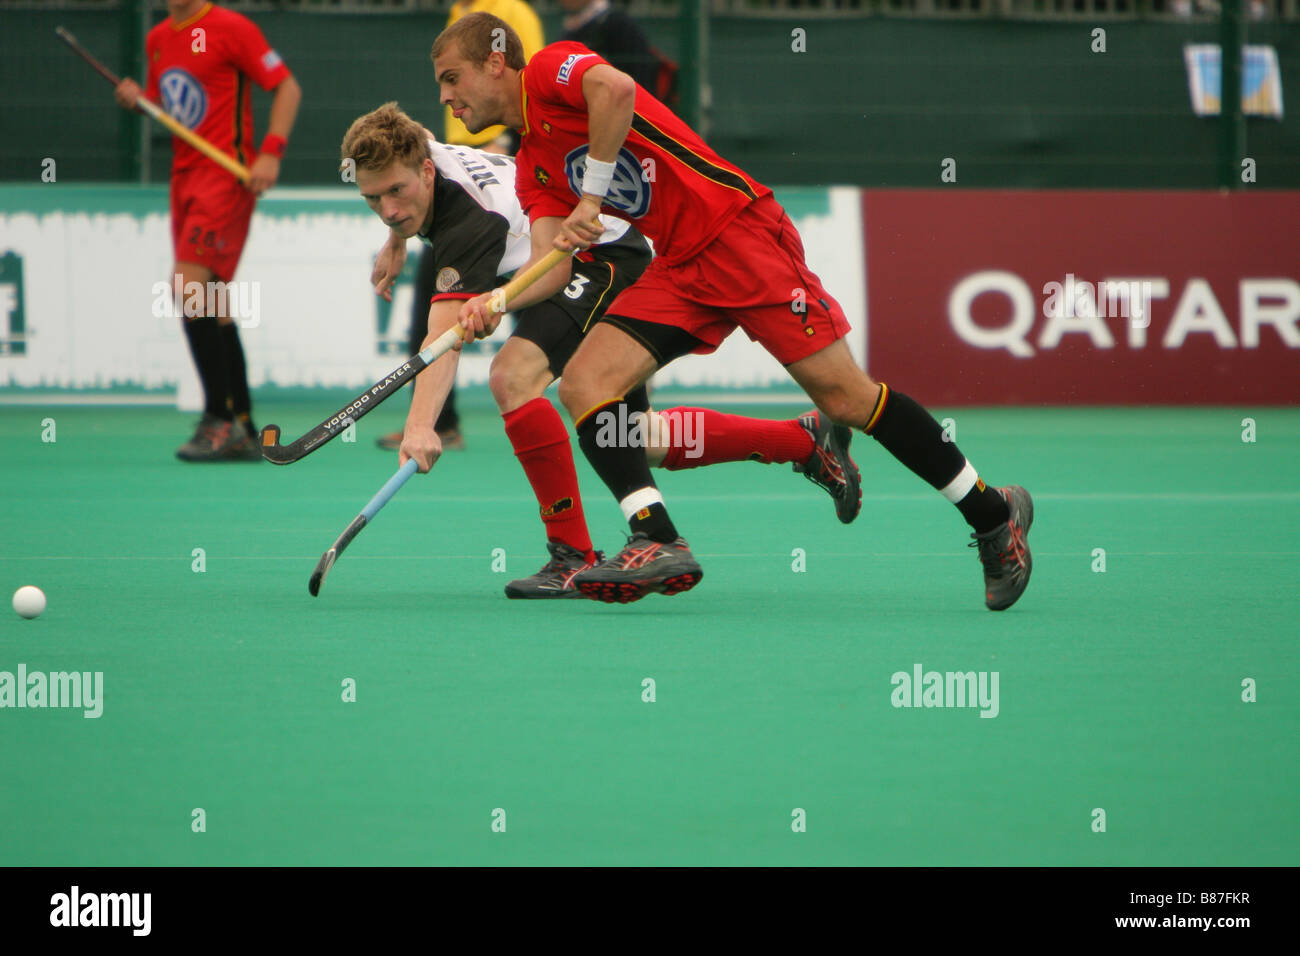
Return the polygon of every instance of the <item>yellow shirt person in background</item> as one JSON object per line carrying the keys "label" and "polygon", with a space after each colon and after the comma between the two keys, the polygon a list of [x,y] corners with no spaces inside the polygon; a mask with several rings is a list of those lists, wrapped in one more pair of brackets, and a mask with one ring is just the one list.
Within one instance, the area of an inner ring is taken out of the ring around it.
{"label": "yellow shirt person in background", "polygon": [[[543,30],[539,18],[526,0],[459,0],[452,6],[447,25],[472,12],[485,12],[496,16],[508,23],[521,38],[525,59],[529,59],[544,46]],[[469,132],[461,121],[454,117],[449,106],[445,111],[444,142],[480,148],[495,152],[514,153],[513,143],[505,139],[495,147],[491,145],[508,132],[504,126],[492,126],[476,134]]]}

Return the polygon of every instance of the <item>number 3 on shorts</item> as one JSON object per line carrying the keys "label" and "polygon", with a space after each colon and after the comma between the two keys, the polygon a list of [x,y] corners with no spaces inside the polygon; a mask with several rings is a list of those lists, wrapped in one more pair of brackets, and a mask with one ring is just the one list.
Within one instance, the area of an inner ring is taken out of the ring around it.
{"label": "number 3 on shorts", "polygon": [[579,299],[582,295],[587,284],[591,281],[590,277],[579,274],[573,276],[571,283],[565,288],[564,293],[566,297],[575,300]]}

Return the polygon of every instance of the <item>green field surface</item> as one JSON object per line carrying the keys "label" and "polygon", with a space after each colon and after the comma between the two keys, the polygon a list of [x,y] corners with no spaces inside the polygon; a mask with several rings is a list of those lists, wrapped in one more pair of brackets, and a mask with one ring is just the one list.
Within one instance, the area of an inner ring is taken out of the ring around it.
{"label": "green field surface", "polygon": [[[992,484],[1022,483],[1035,497],[1033,582],[1020,602],[1004,614],[985,610],[979,565],[958,512],[865,435],[854,440],[865,495],[856,524],[838,524],[829,497],[788,467],[740,463],[656,475],[676,523],[706,570],[693,592],[630,604],[507,601],[502,585],[537,570],[546,558],[536,504],[493,410],[473,391],[463,399],[467,446],[408,483],[334,567],[318,599],[306,590],[315,561],[398,465],[373,439],[401,422],[401,399],[358,423],[356,442],[335,441],[296,464],[185,465],[173,457],[194,419],[165,407],[0,406],[0,592],[35,583],[47,592],[49,609],[35,621],[0,608],[0,672],[103,672],[102,716],[50,708],[0,708],[0,865],[1293,865],[1300,862],[1300,409],[934,409],[954,421],[959,445]],[[923,671],[998,673],[998,709],[893,706],[893,674]],[[598,548],[617,551],[626,529],[615,502],[580,460],[587,515]],[[332,399],[261,404],[258,422],[278,421],[289,441],[334,410]],[[793,416],[800,406],[715,406],[765,418]],[[45,418],[55,419],[56,442],[41,441]],[[1255,442],[1242,441],[1244,417],[1255,420]]]}

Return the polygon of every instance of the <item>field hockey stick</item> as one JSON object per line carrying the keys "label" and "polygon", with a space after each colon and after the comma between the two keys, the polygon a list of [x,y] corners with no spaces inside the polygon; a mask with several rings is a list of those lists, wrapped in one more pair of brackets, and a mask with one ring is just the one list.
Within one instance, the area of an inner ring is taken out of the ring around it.
{"label": "field hockey stick", "polygon": [[[464,336],[464,328],[458,324],[443,333],[427,346],[324,421],[288,445],[279,445],[280,429],[277,424],[268,424],[260,431],[262,457],[276,464],[290,464],[298,461],[342,432],[393,394],[425,368],[445,354]],[[492,310],[504,313],[506,305],[548,271],[574,253],[552,250],[547,256],[510,281],[493,296]]]}
{"label": "field hockey stick", "polygon": [[[201,153],[217,163],[246,184],[250,178],[250,170],[186,127],[141,94],[137,99],[138,108]],[[122,81],[84,48],[69,31],[61,26],[54,31],[70,48],[116,88]]]}
{"label": "field hockey stick", "polygon": [[367,525],[417,470],[418,464],[414,458],[408,459],[374,496],[328,550],[321,557],[309,581],[309,591],[312,596],[317,596],[327,574],[350,543]]}

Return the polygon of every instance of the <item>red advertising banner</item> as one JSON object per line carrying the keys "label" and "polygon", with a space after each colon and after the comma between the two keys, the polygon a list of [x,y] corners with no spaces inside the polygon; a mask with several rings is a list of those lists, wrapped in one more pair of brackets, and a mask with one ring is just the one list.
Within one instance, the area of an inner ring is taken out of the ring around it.
{"label": "red advertising banner", "polygon": [[867,362],[870,373],[931,404],[1300,404],[1300,192],[1267,193],[953,190],[863,191],[868,314]]}

